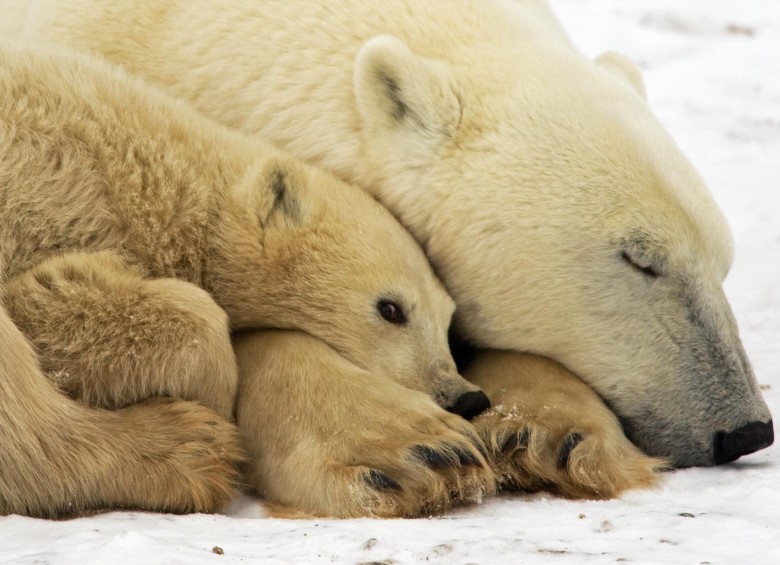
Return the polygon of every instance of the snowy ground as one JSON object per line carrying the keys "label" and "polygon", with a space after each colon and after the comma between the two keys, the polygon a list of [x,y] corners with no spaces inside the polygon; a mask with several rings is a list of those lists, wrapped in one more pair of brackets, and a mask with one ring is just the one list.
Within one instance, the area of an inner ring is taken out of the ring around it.
{"label": "snowy ground", "polygon": [[[667,475],[661,489],[632,493],[619,500],[604,502],[567,501],[548,496],[505,496],[438,518],[419,520],[289,521],[265,518],[257,501],[244,497],[229,507],[229,516],[172,516],[121,512],[63,523],[15,517],[0,518],[0,563],[225,563],[416,563],[601,563],[780,564],[780,449],[774,447],[724,467],[681,471]],[[591,56],[607,48],[621,50],[639,61],[645,72],[651,104],[707,180],[732,224],[737,244],[737,259],[726,286],[757,374],[773,414],[780,414],[780,117],[780,3],[772,0],[622,0],[553,0],[553,6],[577,44]],[[224,555],[211,551],[217,545]]]}

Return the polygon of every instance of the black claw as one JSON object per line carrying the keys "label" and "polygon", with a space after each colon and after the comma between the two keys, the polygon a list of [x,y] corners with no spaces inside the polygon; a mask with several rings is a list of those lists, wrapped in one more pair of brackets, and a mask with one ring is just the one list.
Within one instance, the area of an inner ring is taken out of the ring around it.
{"label": "black claw", "polygon": [[512,453],[519,448],[527,448],[529,437],[529,431],[525,428],[519,432],[510,435],[504,439],[500,446],[500,450],[503,454],[508,455]]}
{"label": "black claw", "polygon": [[562,469],[566,467],[572,450],[581,442],[583,438],[582,434],[574,431],[565,438],[558,452],[558,466]]}
{"label": "black claw", "polygon": [[365,477],[366,482],[373,488],[380,490],[400,490],[401,488],[400,484],[382,471],[371,469]]}
{"label": "black claw", "polygon": [[457,464],[457,460],[453,459],[452,457],[438,451],[431,447],[423,445],[418,445],[413,447],[413,451],[417,457],[423,460],[428,466],[433,467],[453,466]]}
{"label": "black claw", "polygon": [[489,459],[489,454],[487,448],[482,441],[478,440],[475,440],[474,445],[483,457],[485,460]]}
{"label": "black claw", "polygon": [[460,432],[467,437],[474,448],[481,454],[483,458],[487,460],[489,457],[489,453],[479,434],[471,431],[464,431],[466,430]]}
{"label": "black claw", "polygon": [[461,465],[478,465],[479,461],[475,455],[469,451],[461,448],[458,448],[456,452],[458,456],[458,460]]}

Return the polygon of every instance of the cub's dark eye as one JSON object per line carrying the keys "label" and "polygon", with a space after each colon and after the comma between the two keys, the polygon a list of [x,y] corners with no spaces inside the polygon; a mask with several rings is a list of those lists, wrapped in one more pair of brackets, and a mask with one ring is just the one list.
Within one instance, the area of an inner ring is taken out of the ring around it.
{"label": "cub's dark eye", "polygon": [[377,310],[385,321],[399,325],[404,324],[407,320],[402,308],[395,302],[388,300],[380,300],[377,304]]}
{"label": "cub's dark eye", "polygon": [[658,278],[659,274],[654,268],[648,265],[643,265],[636,262],[629,254],[624,251],[621,256],[623,260],[636,270],[651,278]]}

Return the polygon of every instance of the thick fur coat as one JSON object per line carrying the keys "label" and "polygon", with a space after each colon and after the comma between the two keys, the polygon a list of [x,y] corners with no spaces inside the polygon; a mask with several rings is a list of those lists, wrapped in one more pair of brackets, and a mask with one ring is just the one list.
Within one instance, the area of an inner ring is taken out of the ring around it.
{"label": "thick fur coat", "polygon": [[[594,62],[577,53],[545,4],[539,0],[471,2],[398,0],[315,3],[230,1],[215,7],[204,0],[126,0],[114,2],[42,0],[34,3],[29,34],[100,53],[187,99],[225,124],[267,137],[299,157],[320,164],[377,196],[417,238],[457,304],[455,326],[460,336],[476,346],[548,355],[574,372],[610,405],[631,439],[650,454],[668,457],[676,466],[718,464],[767,446],[773,439],[771,417],[757,387],[721,285],[733,256],[730,230],[702,180],[647,107],[640,71],[625,57],[608,53]],[[556,371],[537,374],[538,380],[556,380]],[[529,413],[517,433],[536,417]]]}
{"label": "thick fur coat", "polygon": [[[0,50],[0,445],[0,512],[56,517],[107,508],[125,507],[177,512],[218,510],[237,479],[235,467],[243,457],[233,418],[238,373],[229,332],[252,328],[274,328],[306,333],[352,373],[334,378],[342,403],[326,405],[314,416],[310,404],[293,405],[288,383],[264,396],[266,407],[292,419],[286,432],[294,436],[317,418],[322,426],[348,430],[353,418],[352,406],[381,388],[388,414],[394,401],[402,406],[377,439],[392,444],[395,466],[379,461],[375,469],[361,454],[366,445],[347,444],[328,464],[337,479],[315,509],[334,508],[341,515],[414,514],[491,492],[494,483],[472,426],[443,408],[457,410],[485,396],[458,374],[448,348],[447,331],[454,306],[413,238],[371,196],[248,136],[223,128],[112,65],[93,57],[7,47]],[[277,429],[265,427],[246,441],[250,456],[274,440]],[[299,480],[321,472],[321,460],[313,457],[296,473]],[[348,492],[367,493],[348,504],[335,505]],[[241,421],[258,417],[256,410],[241,412]],[[317,390],[317,374],[304,386]],[[338,379],[350,379],[348,388],[338,388]],[[246,464],[250,476],[255,457]]]}

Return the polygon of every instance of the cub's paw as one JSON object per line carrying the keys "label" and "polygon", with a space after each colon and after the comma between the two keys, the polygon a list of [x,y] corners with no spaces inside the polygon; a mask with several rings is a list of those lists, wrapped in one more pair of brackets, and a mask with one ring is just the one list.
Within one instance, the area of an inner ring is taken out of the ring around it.
{"label": "cub's paw", "polygon": [[487,462],[486,450],[470,424],[433,406],[430,414],[411,417],[411,423],[397,422],[395,426],[387,425],[385,437],[356,438],[354,453],[344,453],[345,461],[351,463],[338,470],[350,469],[358,475],[358,480],[343,485],[352,497],[348,514],[390,517],[395,516],[412,517],[439,513],[459,504],[479,503],[485,495],[493,494],[495,487],[495,478]]}
{"label": "cub's paw", "polygon": [[260,494],[277,505],[274,514],[289,515],[284,509],[294,509],[305,514],[340,517],[415,517],[439,513],[457,505],[480,502],[484,496],[495,492],[495,477],[488,464],[486,451],[474,428],[466,421],[441,409],[421,393],[407,392],[422,397],[423,410],[415,410],[407,403],[395,402],[392,410],[387,406],[373,406],[367,398],[357,411],[362,413],[354,420],[358,425],[341,425],[323,421],[324,427],[306,433],[307,440],[298,442],[285,452],[256,436],[250,439],[250,459],[247,465],[248,480]]}
{"label": "cub's paw", "polygon": [[249,455],[244,471],[247,483],[270,503],[276,515],[411,517],[440,512],[459,504],[475,502],[495,490],[495,478],[488,464],[486,450],[474,427],[467,421],[442,409],[428,394],[407,388],[384,375],[369,372],[351,363],[323,341],[298,332],[263,331],[240,335],[234,342],[240,377],[235,416]]}
{"label": "cub's paw", "polygon": [[146,402],[116,411],[116,433],[113,439],[128,457],[119,476],[126,481],[120,485],[120,506],[175,513],[206,512],[218,512],[234,493],[239,481],[238,466],[245,458],[239,435],[235,426],[211,410],[196,403],[165,398],[154,398]]}

